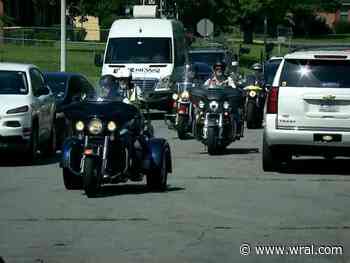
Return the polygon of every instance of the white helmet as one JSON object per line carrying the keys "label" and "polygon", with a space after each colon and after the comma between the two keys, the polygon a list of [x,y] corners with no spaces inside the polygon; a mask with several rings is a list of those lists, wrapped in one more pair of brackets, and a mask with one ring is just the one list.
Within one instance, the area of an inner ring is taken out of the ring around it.
{"label": "white helmet", "polygon": [[118,79],[128,79],[132,80],[132,74],[130,70],[126,68],[122,68],[118,70],[115,77]]}

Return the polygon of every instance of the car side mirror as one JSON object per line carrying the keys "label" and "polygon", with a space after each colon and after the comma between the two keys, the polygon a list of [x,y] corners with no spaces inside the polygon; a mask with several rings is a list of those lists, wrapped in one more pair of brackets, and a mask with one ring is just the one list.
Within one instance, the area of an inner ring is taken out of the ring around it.
{"label": "car side mirror", "polygon": [[47,85],[43,85],[43,86],[39,88],[36,94],[38,96],[48,95],[50,94],[50,90],[48,86]]}
{"label": "car side mirror", "polygon": [[103,58],[102,54],[95,54],[95,56],[94,60],[95,66],[100,67],[104,66],[103,65]]}

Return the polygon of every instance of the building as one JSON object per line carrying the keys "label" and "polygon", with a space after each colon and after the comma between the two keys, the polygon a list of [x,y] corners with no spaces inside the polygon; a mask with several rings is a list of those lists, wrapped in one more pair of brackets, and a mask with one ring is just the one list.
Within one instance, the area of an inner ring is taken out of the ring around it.
{"label": "building", "polygon": [[86,19],[82,20],[81,17],[76,17],[74,22],[74,26],[77,28],[82,28],[86,30],[86,36],[84,40],[89,41],[100,41],[100,32],[99,19],[96,17],[91,16],[87,16]]}

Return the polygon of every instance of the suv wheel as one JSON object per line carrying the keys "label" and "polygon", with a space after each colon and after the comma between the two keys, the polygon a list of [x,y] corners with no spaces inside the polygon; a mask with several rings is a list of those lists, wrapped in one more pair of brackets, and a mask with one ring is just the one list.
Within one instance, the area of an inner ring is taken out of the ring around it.
{"label": "suv wheel", "polygon": [[54,156],[56,153],[56,147],[57,149],[56,141],[57,137],[56,132],[56,128],[54,123],[52,126],[50,137],[44,150],[44,155],[46,155],[48,157]]}
{"label": "suv wheel", "polygon": [[32,132],[30,140],[30,145],[26,155],[26,160],[32,164],[33,162],[34,164],[36,160],[38,155],[37,156],[38,146],[38,131],[36,127],[37,126],[33,126]]}
{"label": "suv wheel", "polygon": [[263,143],[263,152],[262,156],[263,170],[266,172],[272,172],[277,171],[281,163],[280,158],[278,157],[275,149],[271,149],[268,145],[264,136]]}

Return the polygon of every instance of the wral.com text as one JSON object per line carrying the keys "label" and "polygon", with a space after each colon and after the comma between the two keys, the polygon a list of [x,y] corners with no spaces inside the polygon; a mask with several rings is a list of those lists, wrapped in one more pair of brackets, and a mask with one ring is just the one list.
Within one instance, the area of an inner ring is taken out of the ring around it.
{"label": "wral.com text", "polygon": [[256,244],[258,245],[253,245],[246,243],[244,243],[240,246],[239,250],[241,256],[341,256],[344,254],[344,250],[343,246],[339,245],[317,245],[313,244],[303,245],[262,245]]}

